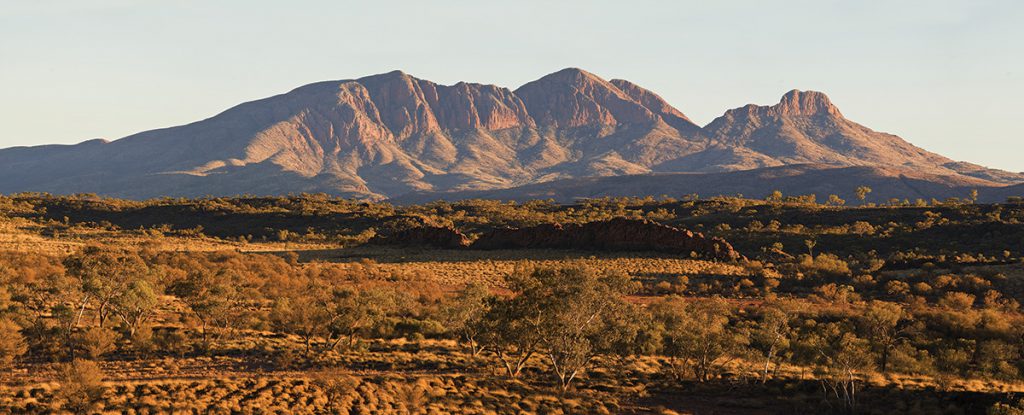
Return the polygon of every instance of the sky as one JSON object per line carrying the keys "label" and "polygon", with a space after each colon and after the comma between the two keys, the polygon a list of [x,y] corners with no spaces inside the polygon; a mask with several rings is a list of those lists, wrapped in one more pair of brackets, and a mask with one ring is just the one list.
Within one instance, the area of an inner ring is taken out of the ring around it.
{"label": "sky", "polygon": [[471,1],[45,0],[0,0],[0,147],[78,142],[94,138],[115,139],[142,131],[205,119],[239,103],[278,94],[315,81],[353,78],[400,69],[417,77],[448,85],[463,80],[512,88],[565,67],[580,67],[606,79],[623,78],[654,91],[702,126],[729,109],[750,103],[773,104],[789,89],[825,91],[848,118],[879,131],[897,134],[916,145],[949,157],[1013,171],[1024,171],[1024,122],[1020,122],[1024,79],[1024,7],[1022,0],[840,1],[644,1]]}

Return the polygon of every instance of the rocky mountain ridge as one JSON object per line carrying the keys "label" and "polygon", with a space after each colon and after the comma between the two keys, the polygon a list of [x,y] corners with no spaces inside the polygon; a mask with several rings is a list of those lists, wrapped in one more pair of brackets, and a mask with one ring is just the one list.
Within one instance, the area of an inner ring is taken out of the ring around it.
{"label": "rocky mountain ridge", "polygon": [[71,146],[40,146],[0,150],[0,192],[41,191],[55,193],[96,193],[127,198],[316,192],[368,199],[387,199],[409,194],[486,191],[560,180],[659,173],[714,173],[802,164],[832,167],[864,166],[906,169],[933,175],[977,179],[976,185],[995,187],[1024,182],[1024,174],[1001,171],[952,160],[916,147],[896,136],[876,132],[846,119],[824,93],[795,90],[785,94],[777,105],[766,106],[748,105],[732,110],[702,128],[653,92],[623,79],[605,80],[581,69],[567,68],[512,90],[500,86],[460,82],[449,87],[396,71],[356,79],[313,83],[279,95],[239,105],[211,118],[186,125],[144,132],[113,141],[92,140]]}

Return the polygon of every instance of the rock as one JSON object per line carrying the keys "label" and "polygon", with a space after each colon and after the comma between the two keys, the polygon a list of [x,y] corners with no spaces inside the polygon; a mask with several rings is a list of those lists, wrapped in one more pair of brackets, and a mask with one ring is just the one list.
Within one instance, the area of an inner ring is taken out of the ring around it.
{"label": "rock", "polygon": [[469,239],[462,233],[452,227],[426,226],[420,226],[397,231],[386,235],[378,235],[372,238],[368,243],[382,245],[423,246],[446,249],[458,249],[467,247],[470,243]]}

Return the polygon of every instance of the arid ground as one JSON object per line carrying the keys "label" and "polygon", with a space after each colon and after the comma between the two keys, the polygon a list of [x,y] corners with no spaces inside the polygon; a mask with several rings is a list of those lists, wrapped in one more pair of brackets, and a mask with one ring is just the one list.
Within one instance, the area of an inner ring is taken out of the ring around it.
{"label": "arid ground", "polygon": [[[1024,300],[1024,204],[979,204],[969,200],[921,201],[847,207],[837,198],[822,204],[805,197],[601,199],[572,205],[483,201],[397,206],[308,195],[274,198],[163,199],[139,202],[83,195],[71,197],[23,194],[0,199],[0,413],[61,413],[620,414],[780,414],[799,413],[1014,414],[1024,412],[1024,326],[1019,303]],[[551,235],[567,237],[572,248],[474,247],[473,242],[499,234],[541,245]],[[617,219],[622,226],[583,234],[584,225]],[[725,244],[739,256],[723,260]],[[637,244],[657,233],[659,244]],[[669,249],[693,242],[694,250]]]}

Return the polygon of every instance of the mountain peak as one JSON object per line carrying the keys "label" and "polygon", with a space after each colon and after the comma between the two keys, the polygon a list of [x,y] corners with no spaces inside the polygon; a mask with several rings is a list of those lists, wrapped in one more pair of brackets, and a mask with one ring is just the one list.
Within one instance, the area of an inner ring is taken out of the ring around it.
{"label": "mountain peak", "polygon": [[95,138],[93,139],[89,139],[78,144],[81,145],[97,145],[108,144],[111,142],[110,141],[104,138]]}
{"label": "mountain peak", "polygon": [[613,84],[595,75],[578,68],[567,68],[520,86],[514,93],[521,97],[532,117],[541,125],[572,128],[588,125],[613,126],[619,124],[639,123],[647,124],[657,119],[653,113],[635,101]]}
{"label": "mountain peak", "polygon": [[394,70],[389,72],[366,76],[365,76],[356,80],[361,83],[370,82],[393,82],[398,81],[407,82],[418,79],[401,70]]}
{"label": "mountain peak", "polygon": [[782,115],[810,115],[827,114],[839,117],[843,117],[839,110],[830,100],[826,94],[816,91],[802,91],[794,89],[786,93],[781,99],[779,103],[773,107]]}
{"label": "mountain peak", "polygon": [[601,78],[591,73],[579,68],[573,67],[568,67],[540,78],[540,80],[552,80],[566,82],[595,81],[604,81]]}

